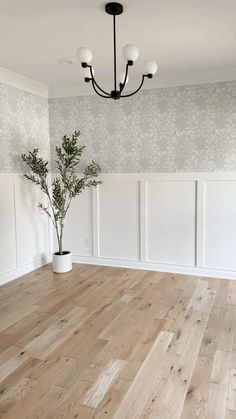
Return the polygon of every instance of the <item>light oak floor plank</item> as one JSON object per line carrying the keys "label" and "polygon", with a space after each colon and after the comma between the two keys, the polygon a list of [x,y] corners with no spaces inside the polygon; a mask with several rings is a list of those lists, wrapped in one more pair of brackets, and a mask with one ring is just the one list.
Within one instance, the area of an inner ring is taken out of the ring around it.
{"label": "light oak floor plank", "polygon": [[117,359],[115,360],[111,360],[108,364],[105,369],[99,376],[97,380],[94,384],[88,391],[85,395],[80,404],[93,408],[97,408],[100,403],[109,389],[120,374],[121,370],[125,367],[126,361]]}

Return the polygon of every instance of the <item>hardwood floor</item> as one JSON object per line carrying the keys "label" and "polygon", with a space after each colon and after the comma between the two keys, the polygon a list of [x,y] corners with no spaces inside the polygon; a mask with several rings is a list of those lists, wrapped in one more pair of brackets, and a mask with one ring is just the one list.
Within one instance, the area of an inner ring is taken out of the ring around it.
{"label": "hardwood floor", "polygon": [[0,288],[0,418],[9,419],[66,419],[103,419],[107,418],[120,419],[156,418],[169,419],[236,419],[236,281],[221,280],[162,273],[93,266],[75,265],[72,273],[61,275],[53,274],[48,265]]}

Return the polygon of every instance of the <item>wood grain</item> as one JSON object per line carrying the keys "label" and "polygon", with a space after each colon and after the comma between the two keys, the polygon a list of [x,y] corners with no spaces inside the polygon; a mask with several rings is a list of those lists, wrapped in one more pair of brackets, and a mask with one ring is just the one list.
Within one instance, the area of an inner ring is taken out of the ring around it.
{"label": "wood grain", "polygon": [[81,265],[75,265],[72,272],[62,275],[53,274],[49,265],[0,287],[0,419],[138,419],[236,419],[236,282],[230,281],[156,272]]}
{"label": "wood grain", "polygon": [[97,380],[91,388],[87,392],[82,400],[81,404],[89,407],[96,408],[104,397],[107,392],[114,382],[119,375],[121,371],[124,367],[127,361],[117,359],[115,360],[111,360],[106,367],[99,376]]}

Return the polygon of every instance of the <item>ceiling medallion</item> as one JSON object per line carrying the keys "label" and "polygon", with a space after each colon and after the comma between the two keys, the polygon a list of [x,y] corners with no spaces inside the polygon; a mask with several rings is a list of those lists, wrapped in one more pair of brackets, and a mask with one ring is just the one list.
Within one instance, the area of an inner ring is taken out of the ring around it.
{"label": "ceiling medallion", "polygon": [[110,2],[105,5],[105,9],[106,13],[113,16],[113,27],[114,61],[114,86],[113,90],[109,93],[104,90],[99,86],[94,77],[94,70],[91,64],[93,56],[92,52],[88,49],[83,47],[78,49],[77,54],[83,70],[84,79],[87,83],[91,82],[94,90],[98,95],[104,98],[111,98],[117,100],[124,97],[129,97],[135,94],[142,88],[145,78],[151,79],[157,70],[157,66],[156,62],[152,61],[147,61],[145,64],[145,72],[142,76],[141,82],[139,86],[136,90],[131,93],[123,94],[124,88],[128,81],[129,75],[128,77],[129,66],[132,66],[139,56],[139,52],[137,48],[133,45],[126,45],[123,49],[123,55],[126,62],[126,70],[120,76],[117,81],[117,63],[116,40],[116,16],[117,16],[123,13],[123,8],[122,4],[114,2]]}

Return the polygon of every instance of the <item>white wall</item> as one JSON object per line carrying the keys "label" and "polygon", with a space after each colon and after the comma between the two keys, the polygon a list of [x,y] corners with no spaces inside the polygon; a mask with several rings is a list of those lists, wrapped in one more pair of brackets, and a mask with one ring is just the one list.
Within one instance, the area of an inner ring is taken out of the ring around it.
{"label": "white wall", "polygon": [[[75,262],[90,263],[202,275],[236,278],[236,173],[198,173],[184,174],[176,173],[174,174],[103,174],[102,178],[104,182],[99,188],[86,190],[82,195],[76,198],[68,215],[66,226],[64,248],[72,251]],[[0,189],[1,193],[0,210],[0,283],[10,280],[50,261],[51,257],[51,229],[47,218],[39,213],[37,203],[43,199],[39,190],[29,183],[19,174],[0,174]]]}
{"label": "white wall", "polygon": [[0,189],[1,194],[0,209],[0,284],[6,282],[32,270],[50,261],[51,257],[51,229],[47,217],[40,214],[37,206],[38,202],[46,202],[40,191],[24,179],[22,174],[0,173]]}
{"label": "white wall", "polygon": [[75,262],[80,262],[151,269],[165,271],[224,277],[236,279],[236,173],[199,173],[183,174],[179,173],[165,174],[143,174],[104,174],[102,178],[104,182],[97,190],[88,190],[75,200],[68,217],[65,234],[65,249],[72,250]]}

